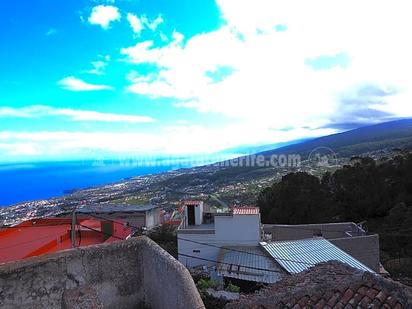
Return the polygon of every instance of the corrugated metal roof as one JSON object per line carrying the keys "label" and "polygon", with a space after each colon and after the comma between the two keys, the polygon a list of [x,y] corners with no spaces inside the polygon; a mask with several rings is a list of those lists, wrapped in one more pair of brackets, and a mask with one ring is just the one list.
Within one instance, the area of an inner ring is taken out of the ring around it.
{"label": "corrugated metal roof", "polygon": [[152,210],[157,208],[160,206],[152,205],[143,205],[121,204],[108,204],[103,203],[101,204],[93,204],[87,205],[82,207],[77,210],[78,213],[103,213],[124,212],[144,212]]}
{"label": "corrugated metal roof", "polygon": [[234,207],[233,210],[233,214],[236,215],[254,215],[259,214],[259,208],[257,207]]}
{"label": "corrugated metal roof", "polygon": [[290,241],[283,241],[266,243],[264,242],[260,243],[263,248],[289,273],[293,274],[301,272],[319,263],[335,260],[345,263],[357,269],[374,273],[375,272],[356,259],[340,249],[324,238],[313,238],[309,239]]}
{"label": "corrugated metal roof", "polygon": [[274,262],[270,257],[266,257],[262,249],[256,246],[252,247],[243,247],[235,246],[233,247],[226,247],[221,249],[218,258],[218,262],[217,273],[223,277],[227,277],[250,281],[266,283],[273,283],[279,281],[286,273],[278,266]]}

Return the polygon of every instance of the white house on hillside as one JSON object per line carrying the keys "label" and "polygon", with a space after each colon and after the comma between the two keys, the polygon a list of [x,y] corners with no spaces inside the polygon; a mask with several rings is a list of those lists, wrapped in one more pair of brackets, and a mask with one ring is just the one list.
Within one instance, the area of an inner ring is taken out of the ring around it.
{"label": "white house on hillside", "polygon": [[200,265],[215,265],[219,255],[220,247],[225,246],[258,246],[261,238],[260,219],[259,207],[235,207],[224,213],[215,213],[209,216],[203,212],[203,202],[199,201],[191,201],[185,203],[185,218],[178,230],[178,247],[179,261],[188,267],[194,267]]}
{"label": "white house on hillside", "polygon": [[261,227],[259,207],[234,207],[223,213],[209,211],[207,206],[200,201],[189,201],[184,204],[184,219],[178,229],[178,258],[180,262],[189,268],[200,266],[213,266],[208,269],[219,277],[232,278],[242,280],[269,283],[277,282],[286,276],[294,275],[307,269],[319,263],[338,260],[362,271],[378,272],[380,267],[379,260],[379,241],[377,235],[369,235],[360,226],[350,222],[342,223],[298,225],[286,225],[266,224]]}

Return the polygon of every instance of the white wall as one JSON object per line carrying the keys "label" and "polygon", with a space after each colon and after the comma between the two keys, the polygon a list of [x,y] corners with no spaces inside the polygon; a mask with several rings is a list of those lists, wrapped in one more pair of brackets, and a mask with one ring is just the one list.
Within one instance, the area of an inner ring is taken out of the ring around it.
{"label": "white wall", "polygon": [[[196,234],[194,229],[190,233],[178,232],[178,253],[202,258],[212,260],[210,262],[194,258],[190,258],[179,255],[179,261],[184,265],[190,268],[201,265],[215,265],[219,255],[220,249],[215,247],[243,245],[246,246],[257,246],[260,241],[260,215],[231,215],[226,216],[215,216],[215,233],[203,234]],[[194,242],[206,243],[213,246],[202,245]],[[181,239],[186,239],[191,241],[185,241]]]}
{"label": "white wall", "polygon": [[150,229],[159,225],[160,223],[160,209],[157,208],[146,212],[145,225],[147,229]]}
{"label": "white wall", "polygon": [[197,204],[195,207],[195,225],[201,225],[203,222],[203,202],[200,202],[198,206]]}
{"label": "white wall", "polygon": [[260,214],[255,215],[244,215],[222,216],[215,216],[215,223],[216,239],[224,242],[242,245],[258,245],[260,238]]}
{"label": "white wall", "polygon": [[145,225],[147,229],[151,229],[154,225],[154,216],[153,211],[148,211],[146,214],[146,220]]}
{"label": "white wall", "polygon": [[[180,239],[187,239],[193,241],[197,241],[203,243],[219,245],[214,239],[214,234],[178,234],[178,253],[202,258],[214,261],[216,261],[220,250],[221,249],[209,246],[206,246],[182,240]],[[179,255],[178,260],[184,265],[189,268],[194,267],[200,265],[215,265],[215,262],[209,262],[193,258],[190,258]],[[201,252],[196,252],[197,249]]]}
{"label": "white wall", "polygon": [[[203,202],[201,202],[197,205],[193,206],[190,207],[194,207],[195,215],[195,225],[201,225],[203,222]],[[185,206],[184,209],[185,221],[186,227],[188,224],[188,206]]]}

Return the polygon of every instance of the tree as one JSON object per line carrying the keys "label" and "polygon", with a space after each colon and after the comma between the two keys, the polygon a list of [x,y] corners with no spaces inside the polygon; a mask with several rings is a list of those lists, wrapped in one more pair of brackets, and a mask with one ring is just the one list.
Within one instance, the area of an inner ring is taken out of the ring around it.
{"label": "tree", "polygon": [[316,221],[321,221],[326,220],[328,212],[328,205],[330,201],[330,196],[326,188],[317,177],[301,172],[289,174],[283,177],[281,181],[266,189],[260,195],[257,204],[261,208],[262,216],[262,220],[267,223],[282,223],[286,224],[309,223]]}

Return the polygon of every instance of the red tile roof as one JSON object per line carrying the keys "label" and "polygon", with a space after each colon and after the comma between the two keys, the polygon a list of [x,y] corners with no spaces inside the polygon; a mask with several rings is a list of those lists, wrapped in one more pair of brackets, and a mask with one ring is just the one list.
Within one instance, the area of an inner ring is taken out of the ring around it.
{"label": "red tile roof", "polygon": [[250,296],[244,296],[238,301],[231,303],[226,306],[227,309],[264,308],[268,309],[287,308],[299,309],[308,308],[342,308],[346,309],[359,308],[412,308],[412,288],[399,283],[368,272],[363,272],[336,261],[319,264],[307,271],[291,277],[286,278],[262,290],[258,293]]}
{"label": "red tile roof", "polygon": [[259,214],[259,208],[257,207],[234,207],[233,210],[233,214],[236,215],[254,215]]}
{"label": "red tile roof", "polygon": [[197,205],[201,203],[203,201],[191,200],[186,200],[188,201],[184,201],[184,205]]}

